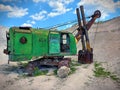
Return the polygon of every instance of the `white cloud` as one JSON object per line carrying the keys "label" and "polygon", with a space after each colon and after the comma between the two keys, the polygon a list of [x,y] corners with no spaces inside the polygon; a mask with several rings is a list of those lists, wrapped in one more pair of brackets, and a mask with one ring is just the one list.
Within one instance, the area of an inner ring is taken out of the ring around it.
{"label": "white cloud", "polygon": [[75,0],[62,0],[65,4],[69,4]]}
{"label": "white cloud", "polygon": [[51,2],[49,1],[57,2],[55,1],[64,2],[62,3],[68,4],[74,1],[75,0],[34,0],[32,1],[36,3],[43,2]]}
{"label": "white cloud", "polygon": [[58,12],[51,12],[47,15],[50,17],[52,17],[60,15],[60,13]]}
{"label": "white cloud", "polygon": [[60,0],[56,1],[52,0],[50,1],[48,2],[50,3],[48,3],[51,8],[52,8],[52,12],[49,13],[48,16],[51,17],[57,16],[65,13],[71,10],[73,8],[66,8],[66,4],[68,4],[72,2],[74,0]]}
{"label": "white cloud", "polygon": [[92,12],[98,9],[99,10],[103,13],[102,14],[101,19],[105,19],[108,15],[109,17],[109,13],[111,13],[115,12],[116,8],[120,8],[120,1],[114,2],[114,0],[81,0],[78,4],[77,6],[80,7],[78,6],[83,5],[87,8],[85,9],[90,9],[85,11],[87,12],[85,13],[90,13],[90,10]]}
{"label": "white cloud", "polygon": [[10,5],[6,5],[0,4],[0,11],[5,12],[7,11],[8,13],[8,17],[20,17],[24,16],[28,14],[28,9],[26,7],[25,9],[17,7],[11,7]]}
{"label": "white cloud", "polygon": [[33,24],[32,25],[36,23],[35,21],[31,20],[27,20],[27,23]]}
{"label": "white cloud", "polygon": [[33,2],[37,3],[42,2],[46,2],[46,0],[33,0]]}
{"label": "white cloud", "polygon": [[28,11],[27,13],[28,9],[27,8],[23,9],[24,8],[19,8],[15,7],[13,10],[8,13],[8,17],[20,17],[24,16],[28,14]]}
{"label": "white cloud", "polygon": [[28,27],[32,27],[32,24],[26,23],[25,23],[20,26]]}
{"label": "white cloud", "polygon": [[51,12],[47,15],[50,17],[54,17],[65,13],[71,10],[72,8],[68,9],[63,9],[63,11],[57,11]]}
{"label": "white cloud", "polygon": [[40,20],[44,19],[47,13],[47,11],[44,10],[40,11],[40,12],[30,16],[33,20]]}
{"label": "white cloud", "polygon": [[102,13],[102,15],[101,19],[103,20],[108,16],[110,15],[104,12],[100,12]]}
{"label": "white cloud", "polygon": [[36,15],[32,15],[29,17],[31,17],[35,20],[40,20],[44,18],[46,17],[44,16],[50,17],[54,17],[65,13],[73,9],[71,8],[67,8],[67,4],[68,5],[74,1],[75,0],[33,0],[33,2],[37,3],[42,2],[46,2],[44,3],[48,4],[51,9],[52,10],[48,13],[44,13],[46,14],[48,15],[46,15],[39,13],[34,14]]}
{"label": "white cloud", "polygon": [[31,24],[35,24],[36,22],[35,21],[31,21]]}
{"label": "white cloud", "polygon": [[0,11],[12,11],[13,9],[11,6],[7,5],[6,6],[2,4],[0,4]]}
{"label": "white cloud", "polygon": [[31,20],[27,20],[25,24],[24,22],[21,26],[25,26],[32,27],[36,22]]}

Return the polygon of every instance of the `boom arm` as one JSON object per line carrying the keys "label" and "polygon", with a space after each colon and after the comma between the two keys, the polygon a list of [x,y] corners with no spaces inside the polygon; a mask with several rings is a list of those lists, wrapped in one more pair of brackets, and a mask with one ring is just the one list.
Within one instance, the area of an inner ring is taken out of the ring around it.
{"label": "boom arm", "polygon": [[[78,26],[79,26],[77,30],[78,30],[77,34],[75,36],[77,44],[81,38],[84,38],[82,36],[83,32],[82,34],[83,30],[83,27],[86,27],[87,30],[89,30],[97,18],[100,18],[101,14],[102,13],[98,10],[97,9],[91,17],[91,19],[92,20],[88,21],[87,25],[85,19],[83,21],[83,26],[82,26],[79,12],[79,11],[78,7],[76,10],[78,21]],[[83,14],[83,11],[81,11],[81,14]],[[83,10],[82,8],[81,10]],[[83,18],[84,18],[84,17],[83,16]]]}
{"label": "boom arm", "polygon": [[93,61],[93,48],[90,47],[89,36],[88,35],[88,31],[95,21],[95,20],[101,16],[101,12],[98,10],[97,9],[91,17],[91,20],[86,23],[86,21],[84,11],[83,6],[80,6],[81,13],[82,17],[82,21],[83,23],[81,26],[81,22],[79,10],[78,8],[76,9],[78,21],[78,26],[79,26],[77,30],[78,30],[77,34],[75,36],[77,42],[81,39],[82,46],[82,50],[79,50],[78,53],[78,62],[83,63],[92,63]]}

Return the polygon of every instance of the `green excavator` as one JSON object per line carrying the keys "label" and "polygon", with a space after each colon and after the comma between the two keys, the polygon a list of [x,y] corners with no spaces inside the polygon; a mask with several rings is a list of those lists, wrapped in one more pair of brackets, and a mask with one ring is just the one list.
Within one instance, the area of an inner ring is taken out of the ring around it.
{"label": "green excavator", "polygon": [[[33,62],[40,65],[55,65],[59,67],[64,66],[62,65],[69,66],[70,58],[64,58],[64,56],[67,56],[78,55],[78,62],[81,63],[92,63],[93,61],[93,50],[90,45],[88,34],[88,31],[97,18],[100,18],[101,14],[102,13],[98,10],[95,11],[93,15],[90,16],[90,21],[86,22],[83,6],[79,6],[81,7],[76,9],[76,10],[78,22],[78,28],[75,30],[77,31],[76,35],[72,35],[74,34],[66,31],[58,31],[47,29],[42,29],[44,28],[37,29],[29,27],[12,27],[8,30],[10,31],[6,33],[7,43],[7,48],[3,50],[5,54],[9,55],[9,60],[7,61],[21,61],[34,60],[30,62]],[[82,46],[82,50],[79,50],[78,54],[77,52],[77,46],[76,48],[77,43],[81,40]],[[82,19],[81,21],[81,17],[82,15]],[[80,13],[81,10],[81,15]]]}

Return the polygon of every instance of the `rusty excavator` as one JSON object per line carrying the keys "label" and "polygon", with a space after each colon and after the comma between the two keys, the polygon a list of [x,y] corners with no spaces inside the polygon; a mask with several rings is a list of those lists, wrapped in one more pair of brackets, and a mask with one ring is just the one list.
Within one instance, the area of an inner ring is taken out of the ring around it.
{"label": "rusty excavator", "polygon": [[[30,65],[33,69],[35,66],[42,65],[54,65],[59,67],[64,66],[68,66],[69,68],[69,62],[72,60],[69,58],[64,58],[64,56],[68,56],[77,55],[77,49],[76,45],[81,39],[82,46],[82,50],[79,50],[78,55],[78,62],[81,63],[85,64],[88,63],[92,63],[93,61],[93,50],[90,45],[88,33],[88,31],[97,18],[100,18],[101,14],[102,13],[98,10],[95,11],[93,15],[90,16],[90,21],[86,22],[85,13],[84,15],[84,10],[83,6],[79,6],[81,7],[76,9],[76,10],[78,22],[78,28],[74,31],[77,32],[76,35],[73,35],[72,33],[64,31],[57,31],[42,29],[36,29],[29,27],[12,27],[8,30],[10,31],[6,33],[7,43],[7,48],[3,50],[5,54],[9,55],[9,60],[7,61],[24,61],[33,59],[32,60],[34,61],[30,61],[29,67]],[[82,19],[81,21],[81,17],[82,15]],[[36,59],[38,60],[34,60],[34,58]],[[80,13],[81,11],[81,15]]]}

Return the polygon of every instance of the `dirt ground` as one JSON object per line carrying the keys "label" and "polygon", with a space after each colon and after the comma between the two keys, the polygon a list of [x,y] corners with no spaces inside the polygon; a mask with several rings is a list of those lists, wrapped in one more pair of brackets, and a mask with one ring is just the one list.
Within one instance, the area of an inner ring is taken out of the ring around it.
{"label": "dirt ground", "polygon": [[[17,64],[11,61],[9,65],[7,63],[7,55],[4,55],[2,51],[6,47],[4,43],[4,46],[1,40],[0,44],[1,48],[0,46],[0,90],[120,90],[120,83],[116,82],[109,78],[100,78],[94,77],[93,72],[94,67],[94,63],[90,64],[83,65],[77,66],[77,69],[75,73],[70,75],[67,77],[62,79],[53,75],[52,76],[48,76],[42,75],[44,76],[30,77],[24,77],[19,74],[20,72],[18,73],[14,66]],[[109,21],[103,24],[102,23],[96,32],[95,30],[95,26],[92,27],[90,32],[89,33],[90,40],[91,42],[91,46],[93,47],[94,51],[94,62],[96,61],[100,62],[104,62],[104,67],[111,72],[115,73],[119,78],[120,76],[120,28],[118,27],[116,27],[120,25],[120,19],[119,22],[118,22],[114,20],[113,21]],[[73,56],[72,58],[73,60],[77,60],[77,56]],[[110,29],[111,25],[115,26],[115,28]],[[107,25],[107,27],[104,27],[104,25]],[[82,45],[78,45],[79,48]],[[115,24],[114,25],[112,24],[111,23],[111,22]],[[117,22],[116,24],[113,22]]]}

